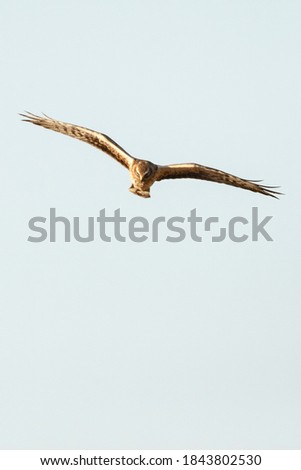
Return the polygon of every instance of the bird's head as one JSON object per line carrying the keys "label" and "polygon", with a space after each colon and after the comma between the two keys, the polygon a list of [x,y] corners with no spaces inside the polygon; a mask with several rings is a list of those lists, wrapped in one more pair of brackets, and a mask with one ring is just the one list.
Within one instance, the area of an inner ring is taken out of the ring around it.
{"label": "bird's head", "polygon": [[132,170],[133,174],[135,178],[136,179],[141,182],[145,182],[149,180],[152,177],[156,170],[156,165],[155,165],[151,162],[143,160],[139,160],[134,163]]}

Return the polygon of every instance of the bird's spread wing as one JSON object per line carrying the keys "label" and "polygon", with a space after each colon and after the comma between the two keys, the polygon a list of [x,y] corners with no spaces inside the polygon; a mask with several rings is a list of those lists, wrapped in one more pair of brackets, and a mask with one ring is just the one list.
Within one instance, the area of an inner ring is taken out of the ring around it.
{"label": "bird's spread wing", "polygon": [[277,198],[281,193],[274,191],[275,187],[272,187],[259,184],[259,181],[254,181],[243,179],[217,169],[212,168],[193,163],[189,163],[185,164],[176,164],[165,166],[159,166],[156,175],[156,180],[158,181],[166,179],[185,178],[191,178],[204,180],[231,185]]}
{"label": "bird's spread wing", "polygon": [[33,123],[34,124],[72,137],[81,140],[94,146],[100,149],[115,159],[128,169],[130,167],[135,158],[130,155],[121,147],[108,136],[99,132],[87,128],[72,124],[55,120],[45,115],[40,117],[28,112],[25,114],[21,114],[24,121]]}

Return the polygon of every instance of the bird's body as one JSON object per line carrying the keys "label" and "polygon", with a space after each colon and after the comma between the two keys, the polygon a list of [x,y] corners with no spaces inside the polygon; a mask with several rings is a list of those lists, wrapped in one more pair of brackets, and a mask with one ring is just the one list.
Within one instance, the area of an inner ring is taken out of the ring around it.
{"label": "bird's body", "polygon": [[257,182],[237,177],[223,171],[194,163],[187,163],[167,165],[163,166],[155,164],[149,161],[135,158],[128,153],[108,136],[99,132],[83,127],[55,120],[45,115],[41,117],[31,113],[21,114],[25,121],[65,134],[90,144],[98,148],[112,157],[129,170],[132,184],[129,190],[140,197],[149,198],[151,186],[157,181],[168,179],[189,178],[198,179],[222,183],[238,187],[270,196],[275,197],[281,193],[274,191],[274,187],[266,186],[262,185]]}
{"label": "bird's body", "polygon": [[132,164],[130,168],[130,173],[132,182],[132,186],[128,189],[133,193],[145,198],[150,198],[150,188],[155,182],[158,169],[158,166],[153,163],[149,161],[143,160],[135,160]]}

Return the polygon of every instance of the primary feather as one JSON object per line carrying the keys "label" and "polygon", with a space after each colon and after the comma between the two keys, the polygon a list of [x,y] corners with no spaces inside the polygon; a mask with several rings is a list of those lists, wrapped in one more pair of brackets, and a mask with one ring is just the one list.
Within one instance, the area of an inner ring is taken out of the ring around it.
{"label": "primary feather", "polygon": [[193,163],[184,163],[182,164],[175,164],[159,167],[157,179],[158,181],[166,179],[189,178],[205,180],[234,186],[277,198],[276,196],[282,194],[272,189],[276,188],[258,184],[258,182],[241,178],[217,169]]}
{"label": "primary feather", "polygon": [[130,155],[127,152],[108,136],[99,132],[80,126],[56,120],[45,115],[41,117],[28,112],[20,115],[25,118],[24,121],[61,133],[93,145],[114,158],[127,168],[132,164],[134,158]]}

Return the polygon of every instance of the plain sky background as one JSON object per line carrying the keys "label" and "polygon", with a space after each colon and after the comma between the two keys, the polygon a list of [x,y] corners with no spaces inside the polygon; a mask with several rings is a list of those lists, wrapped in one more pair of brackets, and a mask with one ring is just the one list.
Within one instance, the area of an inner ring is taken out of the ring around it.
{"label": "plain sky background", "polygon": [[[72,0],[44,2],[31,0],[3,2],[1,9],[1,227],[0,440],[1,449],[150,449],[217,448],[300,449],[301,437],[300,206],[301,136],[301,5],[299,0],[187,0],[91,0],[87,2]],[[195,243],[188,238],[182,243],[150,242],[105,243],[98,239],[91,243],[28,243],[30,217],[49,215],[50,206],[67,217],[80,216],[84,232],[87,219],[104,207],[110,215],[118,207],[127,218],[139,215],[151,220],[160,215],[186,217],[194,207],[202,217],[217,216],[227,222],[232,216],[250,217],[251,207],[258,207],[261,216],[274,216],[268,227],[274,241],[235,243],[231,241]],[[160,163],[194,161],[252,179],[264,179],[266,184],[279,184],[286,195],[277,200],[227,186],[197,181],[169,181],[153,186],[151,199],[138,198],[127,191],[130,184],[128,173],[112,159],[82,142],[21,122],[18,113],[27,110],[103,131],[134,155]]]}

